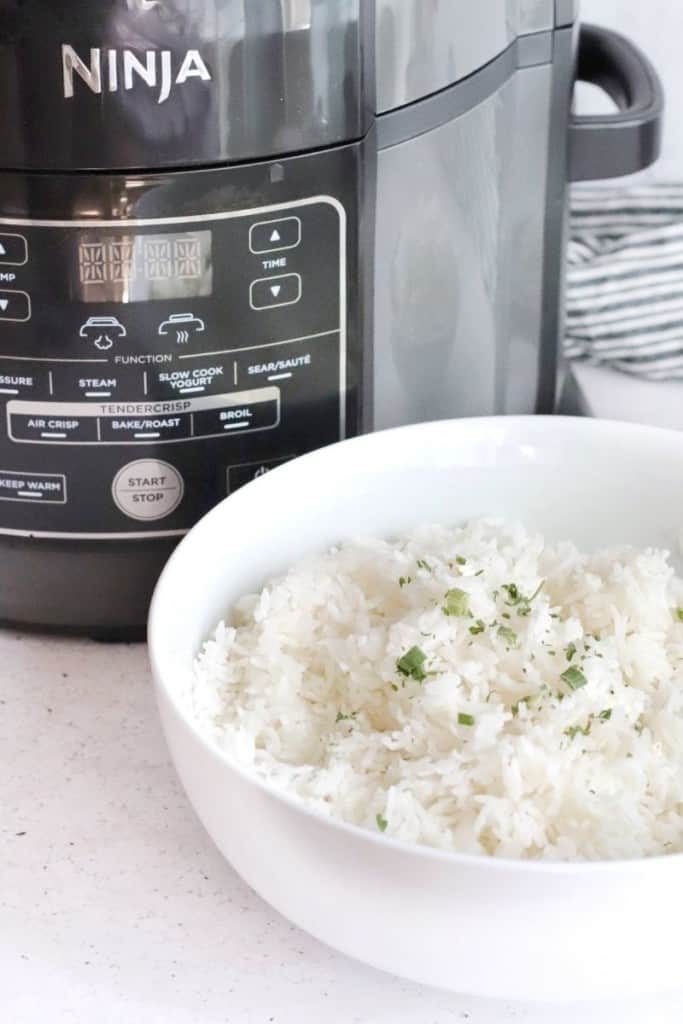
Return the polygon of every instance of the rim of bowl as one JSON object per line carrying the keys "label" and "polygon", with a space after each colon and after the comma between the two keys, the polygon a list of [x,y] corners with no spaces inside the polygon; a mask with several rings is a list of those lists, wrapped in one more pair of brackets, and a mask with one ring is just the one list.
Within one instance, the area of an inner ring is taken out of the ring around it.
{"label": "rim of bowl", "polygon": [[548,425],[559,433],[593,433],[615,438],[630,433],[655,442],[665,441],[683,450],[683,431],[627,421],[556,415],[520,415],[459,418],[411,424],[349,438],[307,453],[277,467],[224,499],[201,518],[188,532],[170,556],[155,587],[149,611],[147,631],[149,657],[157,690],[164,693],[174,712],[204,748],[230,770],[238,773],[244,780],[297,813],[356,838],[431,861],[480,868],[538,874],[601,874],[618,870],[630,873],[665,869],[674,871],[683,863],[683,851],[642,857],[568,861],[510,857],[443,849],[375,832],[307,806],[302,798],[280,790],[232,759],[200,726],[178,699],[169,679],[180,675],[186,679],[187,668],[163,664],[165,607],[173,604],[173,575],[195,537],[225,515],[227,501],[232,509],[248,489],[251,496],[255,488],[268,486],[268,478],[301,471],[302,464],[311,465],[340,449],[372,445],[380,448],[387,438],[406,433],[440,433],[446,431],[480,434],[489,433],[492,427],[511,433],[527,430],[541,434],[547,442]]}

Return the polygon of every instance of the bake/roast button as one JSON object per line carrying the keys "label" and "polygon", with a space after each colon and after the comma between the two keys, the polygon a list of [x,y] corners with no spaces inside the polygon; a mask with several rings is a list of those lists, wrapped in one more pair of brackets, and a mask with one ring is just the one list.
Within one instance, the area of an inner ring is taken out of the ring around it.
{"label": "bake/roast button", "polygon": [[191,436],[191,417],[187,414],[170,412],[161,414],[102,417],[100,421],[101,441],[112,443],[157,443],[183,439]]}

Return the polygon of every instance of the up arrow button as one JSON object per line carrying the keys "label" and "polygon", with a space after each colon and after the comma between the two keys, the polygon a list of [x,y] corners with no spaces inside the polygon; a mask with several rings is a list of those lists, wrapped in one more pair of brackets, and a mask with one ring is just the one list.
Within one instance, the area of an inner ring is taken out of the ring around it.
{"label": "up arrow button", "polygon": [[289,216],[277,219],[257,222],[251,225],[249,233],[249,247],[251,252],[255,254],[263,254],[294,249],[300,245],[302,237],[302,222],[298,216]]}
{"label": "up arrow button", "polygon": [[25,237],[22,235],[11,233],[0,233],[0,266],[12,266],[17,267],[25,265],[28,261],[28,246]]}

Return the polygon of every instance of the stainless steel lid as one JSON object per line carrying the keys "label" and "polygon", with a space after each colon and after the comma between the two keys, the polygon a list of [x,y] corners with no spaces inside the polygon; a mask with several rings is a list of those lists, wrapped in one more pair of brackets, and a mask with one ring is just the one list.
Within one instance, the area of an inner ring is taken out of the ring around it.
{"label": "stainless steel lid", "polygon": [[375,116],[408,105],[475,73],[522,36],[544,33],[575,18],[574,0],[75,0],[60,5],[51,0],[0,0],[0,168],[45,170],[144,169],[256,159],[328,146],[363,137]]}
{"label": "stainless steel lid", "polygon": [[573,22],[577,16],[573,0],[429,0],[376,0],[376,55],[377,113],[385,112],[423,98],[469,76],[498,56],[520,36],[546,32]]}

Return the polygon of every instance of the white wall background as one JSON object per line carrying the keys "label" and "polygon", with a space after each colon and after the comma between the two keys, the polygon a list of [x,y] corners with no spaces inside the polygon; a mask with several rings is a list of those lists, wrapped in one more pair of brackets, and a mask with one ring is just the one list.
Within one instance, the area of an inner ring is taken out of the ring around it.
{"label": "white wall background", "polygon": [[[644,50],[656,67],[663,81],[667,104],[664,128],[664,141],[662,157],[653,170],[658,179],[683,180],[683,0],[581,0],[581,19],[612,28],[628,36]],[[580,109],[587,109],[583,102]]]}

